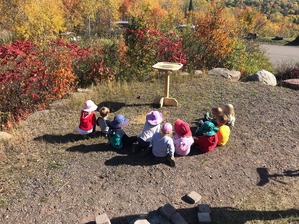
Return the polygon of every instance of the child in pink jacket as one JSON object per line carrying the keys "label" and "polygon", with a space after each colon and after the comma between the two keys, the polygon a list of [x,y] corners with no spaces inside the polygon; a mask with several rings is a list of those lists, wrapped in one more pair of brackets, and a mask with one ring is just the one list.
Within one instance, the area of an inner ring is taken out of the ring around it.
{"label": "child in pink jacket", "polygon": [[175,134],[173,138],[175,148],[175,152],[177,155],[184,156],[189,154],[191,146],[194,142],[193,138],[192,137],[192,132],[191,132],[189,124],[179,119],[175,121],[174,126]]}

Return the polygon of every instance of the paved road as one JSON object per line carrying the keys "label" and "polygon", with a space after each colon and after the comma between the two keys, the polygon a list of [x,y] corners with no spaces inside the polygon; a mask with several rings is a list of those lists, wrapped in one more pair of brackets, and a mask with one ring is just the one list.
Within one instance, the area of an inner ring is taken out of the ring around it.
{"label": "paved road", "polygon": [[277,45],[261,44],[261,48],[266,50],[267,53],[266,54],[269,58],[273,65],[278,65],[283,62],[288,63],[294,64],[299,63],[299,47],[297,46],[285,46]]}

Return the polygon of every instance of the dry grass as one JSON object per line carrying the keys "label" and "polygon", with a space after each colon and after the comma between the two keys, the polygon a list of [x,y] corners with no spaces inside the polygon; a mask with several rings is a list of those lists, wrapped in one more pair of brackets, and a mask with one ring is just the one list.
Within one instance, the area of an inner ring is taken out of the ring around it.
{"label": "dry grass", "polygon": [[[128,197],[145,205],[148,212],[159,204],[174,201],[180,206],[184,206],[177,198],[190,188],[199,191],[207,190],[201,194],[206,194],[204,202],[210,203],[213,208],[213,219],[215,223],[299,223],[298,215],[289,209],[298,209],[299,182],[296,178],[280,177],[286,179],[287,184],[271,183],[263,187],[256,187],[255,181],[245,180],[243,176],[235,173],[250,171],[248,177],[256,178],[255,167],[266,164],[277,172],[287,166],[298,170],[298,154],[298,148],[294,149],[293,155],[284,154],[270,156],[266,153],[276,153],[275,150],[282,147],[289,149],[290,145],[279,145],[286,134],[289,139],[298,139],[299,133],[298,126],[294,125],[298,119],[295,114],[299,109],[297,92],[279,87],[269,87],[254,83],[234,83],[218,78],[188,76],[180,77],[175,75],[171,77],[170,95],[179,101],[179,108],[160,108],[165,122],[174,122],[178,117],[190,123],[214,106],[232,102],[237,107],[238,125],[227,147],[219,149],[218,153],[197,157],[179,158],[177,162],[186,168],[180,167],[176,170],[169,170],[163,166],[139,165],[135,157],[127,163],[116,165],[108,164],[125,158],[110,150],[104,138],[81,139],[76,132],[79,113],[85,100],[91,99],[100,105],[108,106],[111,111],[110,118],[119,113],[123,114],[131,120],[126,132],[130,135],[136,135],[142,129],[146,114],[153,109],[151,104],[156,95],[164,95],[164,82],[157,78],[145,83],[111,83],[91,87],[89,92],[85,93],[70,94],[68,98],[54,103],[48,110],[32,115],[19,127],[13,130],[13,141],[0,143],[0,210],[4,215],[8,211],[16,211],[22,205],[32,202],[31,216],[40,215],[33,211],[37,203],[58,207],[56,195],[80,194],[80,191],[71,191],[77,184],[79,189],[89,186],[89,195],[81,198],[81,210],[87,212],[85,205],[109,209],[112,216],[140,212],[138,203],[127,208],[120,204],[113,204],[113,197],[107,193],[110,189],[116,197]],[[144,182],[167,190],[168,182],[178,186],[171,196],[165,198],[166,193],[158,193],[157,200],[145,194],[140,198],[139,193],[142,189]],[[264,142],[258,136],[262,133],[270,140],[274,119],[278,120],[285,119],[286,124],[280,124],[276,131],[276,138],[269,142]],[[128,185],[126,181],[135,183],[139,190],[132,193],[128,192],[119,195],[113,191]],[[69,172],[74,172],[82,178],[92,179],[91,184],[82,181],[77,183],[65,177]],[[211,179],[204,173],[211,175],[221,175],[228,178],[220,182],[217,178]],[[15,216],[10,213],[11,219],[0,218],[6,223],[11,223]],[[222,187],[222,195],[215,194],[218,185]],[[52,222],[62,222],[63,217],[58,215]],[[65,202],[73,213],[77,214],[78,210]],[[176,178],[174,184],[167,173]],[[67,220],[79,220],[70,215]],[[30,218],[25,218],[19,223],[26,223]],[[279,112],[288,113],[289,119]],[[102,185],[98,184],[102,179],[106,180]],[[198,169],[198,174],[189,170]],[[97,204],[96,197],[103,203]],[[228,187],[227,183],[236,185]],[[263,146],[262,150],[255,149]],[[232,193],[236,197],[229,197]],[[266,134],[263,129],[269,130]],[[226,173],[228,169],[232,173]],[[61,202],[59,206],[65,206]],[[109,202],[113,207],[109,208]],[[37,196],[32,198],[33,193]],[[266,117],[264,112],[266,107]]]}

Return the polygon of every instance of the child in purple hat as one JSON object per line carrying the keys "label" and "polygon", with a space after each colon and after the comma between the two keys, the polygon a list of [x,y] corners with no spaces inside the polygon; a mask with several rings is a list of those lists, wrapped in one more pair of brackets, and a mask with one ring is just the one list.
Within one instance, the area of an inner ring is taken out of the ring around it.
{"label": "child in purple hat", "polygon": [[144,125],[143,129],[141,133],[137,138],[138,145],[136,146],[137,150],[141,150],[150,147],[152,138],[154,134],[160,131],[160,125],[162,121],[163,120],[162,115],[159,111],[150,111],[146,116],[146,121]]}
{"label": "child in purple hat", "polygon": [[122,128],[126,125],[128,124],[128,119],[123,116],[122,114],[119,114],[115,116],[113,121],[111,122],[110,123],[110,127],[108,137],[111,145],[116,149],[121,149],[125,147],[132,147],[132,144],[137,140],[136,136],[128,137],[124,130]]}
{"label": "child in purple hat", "polygon": [[173,133],[172,125],[169,123],[165,123],[162,127],[161,132],[158,132],[153,135],[151,143],[152,143],[152,154],[159,160],[163,161],[168,161],[171,167],[175,167],[175,162],[174,157],[175,149],[172,137],[172,131]]}

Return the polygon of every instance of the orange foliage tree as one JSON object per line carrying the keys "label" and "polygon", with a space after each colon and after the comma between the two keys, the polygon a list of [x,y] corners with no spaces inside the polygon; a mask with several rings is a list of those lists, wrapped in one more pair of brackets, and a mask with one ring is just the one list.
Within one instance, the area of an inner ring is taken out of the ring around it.
{"label": "orange foliage tree", "polygon": [[206,10],[199,13],[197,18],[196,27],[195,31],[192,31],[184,36],[184,45],[188,50],[188,54],[189,64],[196,68],[207,68],[207,69],[215,67],[223,66],[227,57],[233,49],[235,43],[237,39],[237,27],[233,18],[229,17],[229,14],[227,14],[223,7],[218,5],[213,5],[209,8],[206,8]]}

